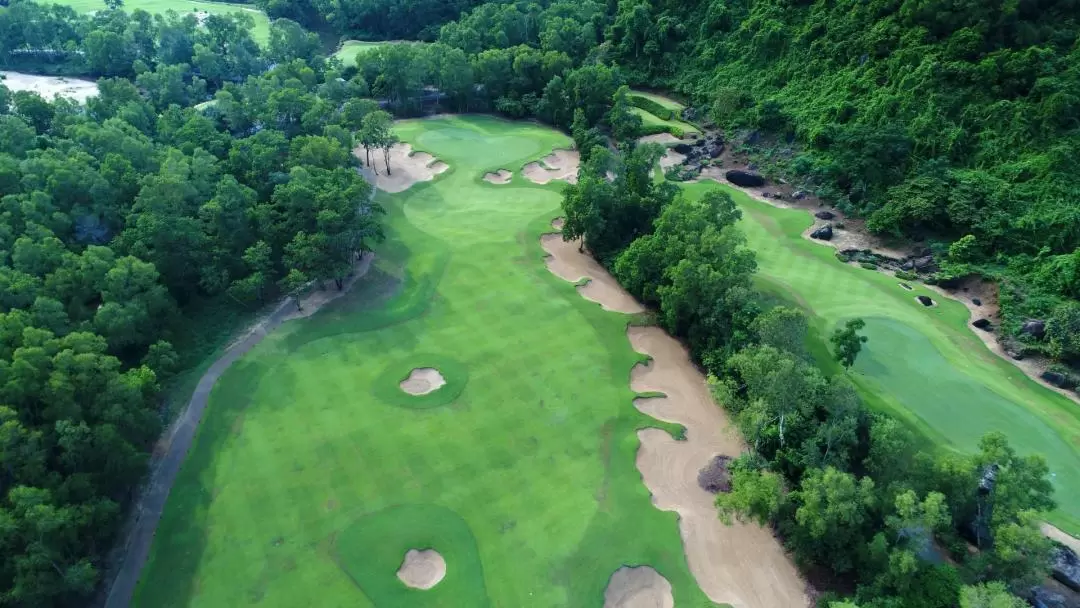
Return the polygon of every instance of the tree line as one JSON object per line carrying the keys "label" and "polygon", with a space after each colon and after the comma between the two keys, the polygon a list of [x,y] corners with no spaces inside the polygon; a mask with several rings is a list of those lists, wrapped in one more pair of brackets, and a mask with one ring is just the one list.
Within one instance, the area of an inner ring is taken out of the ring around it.
{"label": "tree line", "polygon": [[[658,323],[687,344],[695,361],[707,370],[712,391],[743,434],[750,449],[730,463],[731,492],[718,494],[717,503],[722,518],[752,520],[774,528],[800,567],[827,590],[818,605],[848,606],[838,589],[855,589],[849,600],[865,608],[939,608],[1025,605],[1021,598],[1048,575],[1053,544],[1038,530],[1038,515],[1054,508],[1048,468],[1041,456],[1018,456],[1000,432],[985,436],[976,455],[930,452],[896,419],[867,410],[844,372],[825,373],[808,352],[808,322],[803,312],[773,303],[754,289],[755,258],[736,223],[742,214],[728,195],[717,188],[696,199],[651,176],[662,150],[655,144],[634,146],[630,139],[617,153],[599,144],[588,153],[577,184],[565,188],[563,237],[580,241],[637,298],[655,312]],[[865,338],[858,336],[862,321],[855,319],[833,335],[834,353],[844,369],[853,362]]]}
{"label": "tree line", "polygon": [[[19,2],[0,13],[0,60],[29,66],[12,48],[80,50],[48,65],[68,73],[113,74],[98,81],[100,93],[83,104],[0,87],[0,548],[0,604],[7,606],[84,606],[99,582],[102,562],[166,419],[160,390],[177,371],[190,367],[210,343],[207,318],[249,313],[284,293],[298,294],[311,283],[341,284],[359,255],[382,239],[381,208],[371,201],[372,187],[358,174],[353,147],[392,145],[391,117],[369,98],[365,82],[344,79],[338,66],[312,53],[311,36],[294,24],[276,22],[267,51],[252,45],[244,18],[211,16],[201,28],[191,18],[105,10],[87,18],[62,7]],[[117,41],[108,64],[97,62],[97,40]]]}

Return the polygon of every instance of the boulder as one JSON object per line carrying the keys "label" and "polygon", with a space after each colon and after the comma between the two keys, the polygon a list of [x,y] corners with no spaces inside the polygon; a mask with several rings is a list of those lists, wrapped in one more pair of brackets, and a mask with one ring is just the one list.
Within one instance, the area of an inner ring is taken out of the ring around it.
{"label": "boulder", "polygon": [[690,153],[692,149],[691,145],[686,143],[679,143],[674,145],[672,149],[677,153],[686,155]]}
{"label": "boulder", "polygon": [[833,212],[825,210],[817,212],[814,214],[816,218],[824,220],[831,220],[835,218],[835,214]]}
{"label": "boulder", "polygon": [[1074,591],[1080,591],[1080,559],[1074,551],[1069,548],[1062,545],[1057,545],[1054,553],[1051,573],[1052,577]]}
{"label": "boulder", "polygon": [[1040,374],[1040,377],[1048,383],[1056,387],[1063,388],[1068,384],[1069,377],[1064,374],[1052,371],[1045,371]]}
{"label": "boulder", "polygon": [[801,200],[807,197],[808,193],[802,190],[797,190],[792,193],[792,198],[796,200]]}
{"label": "boulder", "polygon": [[739,170],[730,170],[725,173],[725,178],[731,183],[741,187],[761,187],[765,185],[765,179],[759,174],[747,171]]}
{"label": "boulder", "polygon": [[934,259],[932,255],[926,255],[928,256],[919,257],[912,260],[913,265],[915,269],[923,271],[930,271],[935,265]]}
{"label": "boulder", "polygon": [[724,150],[724,146],[723,143],[717,142],[707,146],[707,153],[710,158],[716,158],[722,155]]}
{"label": "boulder", "polygon": [[1028,600],[1034,608],[1074,608],[1075,605],[1068,602],[1064,596],[1047,587],[1037,587],[1032,589]]}
{"label": "boulder", "polygon": [[825,224],[811,232],[810,237],[815,239],[828,241],[832,239],[833,235],[833,228],[831,224]]}
{"label": "boulder", "polygon": [[978,298],[973,298],[972,301],[973,304],[977,306],[981,306],[982,304],[981,300]]}
{"label": "boulder", "polygon": [[933,306],[934,302],[930,297],[924,295],[920,295],[916,297],[916,298],[921,304],[928,307]]}
{"label": "boulder", "polygon": [[1024,322],[1020,332],[1029,335],[1037,339],[1041,339],[1044,337],[1046,325],[1044,321],[1040,320],[1028,320]]}
{"label": "boulder", "polygon": [[980,318],[973,322],[972,325],[977,328],[986,331],[992,331],[992,325],[989,319],[984,318]]}

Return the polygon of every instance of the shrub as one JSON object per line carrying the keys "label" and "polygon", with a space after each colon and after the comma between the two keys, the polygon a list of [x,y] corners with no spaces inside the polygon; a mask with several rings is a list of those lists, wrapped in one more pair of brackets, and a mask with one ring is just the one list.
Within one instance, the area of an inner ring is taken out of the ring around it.
{"label": "shrub", "polygon": [[868,262],[861,262],[860,265],[863,268],[869,270],[876,270],[879,268],[876,264]]}
{"label": "shrub", "polygon": [[652,114],[663,120],[670,120],[676,117],[671,109],[666,108],[654,100],[638,95],[631,94],[627,98],[632,105]]}
{"label": "shrub", "polygon": [[919,276],[916,273],[909,271],[900,270],[895,273],[895,277],[899,279],[909,281],[913,281],[918,280]]}

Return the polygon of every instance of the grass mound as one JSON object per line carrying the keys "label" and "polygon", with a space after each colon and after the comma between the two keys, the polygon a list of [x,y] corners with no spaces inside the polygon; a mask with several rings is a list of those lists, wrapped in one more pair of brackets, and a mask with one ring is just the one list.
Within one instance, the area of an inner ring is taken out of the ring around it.
{"label": "grass mound", "polygon": [[[361,517],[341,531],[334,543],[334,552],[339,566],[375,606],[467,606],[479,608],[491,605],[486,589],[484,575],[476,540],[464,519],[452,510],[432,504],[419,504],[390,507]],[[418,548],[436,550],[446,562],[446,576],[430,589],[422,590],[409,588],[396,575],[407,552]]]}
{"label": "grass mound", "polygon": [[642,117],[642,123],[641,135],[652,135],[665,132],[680,138],[692,133],[697,133],[701,132],[697,128],[690,124],[677,119],[663,119],[639,107],[632,107],[630,111]]}

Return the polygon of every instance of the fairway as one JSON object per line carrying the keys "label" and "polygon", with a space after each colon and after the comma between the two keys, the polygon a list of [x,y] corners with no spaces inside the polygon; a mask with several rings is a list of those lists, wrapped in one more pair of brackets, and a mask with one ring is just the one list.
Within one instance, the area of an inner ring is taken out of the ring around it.
{"label": "fairway", "polygon": [[[967,328],[969,313],[961,303],[948,299],[916,283],[912,292],[901,288],[897,279],[881,273],[838,262],[832,248],[809,241],[801,236],[812,220],[806,211],[774,208],[731,188],[720,186],[730,192],[745,214],[741,225],[758,257],[760,287],[806,309],[820,334],[826,335],[850,317],[865,318],[869,340],[850,375],[869,404],[901,418],[939,444],[966,451],[973,450],[982,435],[992,430],[1004,431],[1018,452],[1043,454],[1049,464],[1059,507],[1048,520],[1073,534],[1080,533],[1080,410],[1072,401],[1038,385],[1017,368],[994,354]],[[713,181],[687,185],[687,191],[695,196],[717,186]],[[914,300],[917,295],[929,295],[939,305],[928,309]]]}
{"label": "fairway", "polygon": [[358,55],[387,44],[387,42],[373,42],[354,40],[344,40],[341,44],[337,51],[334,52],[332,56],[341,61],[347,66],[353,65]]}
{"label": "fairway", "polygon": [[[678,429],[638,412],[629,386],[631,368],[642,360],[627,340],[627,315],[604,311],[546,268],[539,239],[559,210],[561,181],[539,186],[521,177],[521,167],[571,143],[566,136],[538,126],[483,117],[449,117],[398,124],[401,139],[449,164],[449,171],[398,194],[375,197],[387,209],[388,241],[379,247],[375,266],[353,291],[310,318],[287,323],[231,367],[216,384],[196,440],[169,498],[134,603],[139,606],[565,606],[600,607],[609,578],[622,566],[651,566],[671,583],[676,606],[712,606],[690,575],[675,513],[654,508],[635,462],[639,428]],[[426,592],[405,587],[395,576],[408,549],[433,549],[446,559],[446,578]],[[398,386],[417,368],[437,368],[446,385],[416,398]],[[490,185],[481,177],[503,167],[515,173],[508,185]]]}
{"label": "fairway", "polygon": [[[187,0],[124,0],[123,9],[129,12],[138,9],[154,14],[163,14],[171,10],[181,15],[191,12],[204,12],[214,14],[225,14],[241,12],[251,16],[254,21],[254,28],[251,33],[253,39],[261,45],[265,45],[269,38],[269,20],[266,14],[252,5],[209,1]],[[67,5],[79,12],[95,12],[105,10],[106,6],[103,0],[42,0],[46,2]]]}

